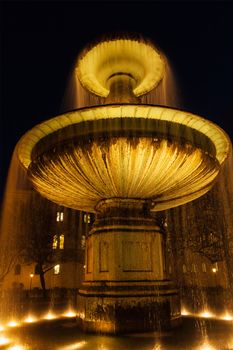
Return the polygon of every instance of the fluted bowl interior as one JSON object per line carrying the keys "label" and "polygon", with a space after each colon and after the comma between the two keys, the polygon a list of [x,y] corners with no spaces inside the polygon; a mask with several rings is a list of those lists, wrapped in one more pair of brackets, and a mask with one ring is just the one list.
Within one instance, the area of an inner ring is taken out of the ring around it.
{"label": "fluted bowl interior", "polygon": [[230,145],[228,137],[218,126],[204,119],[189,113],[169,108],[144,105],[108,105],[106,106],[87,108],[70,112],[49,120],[35,127],[22,137],[18,145],[18,154],[23,165],[27,168],[31,180],[37,190],[45,197],[55,202],[72,208],[94,212],[96,206],[100,200],[111,198],[121,198],[150,199],[153,204],[153,210],[164,210],[185,203],[198,197],[207,192],[213,184],[218,174],[221,165],[227,157]]}

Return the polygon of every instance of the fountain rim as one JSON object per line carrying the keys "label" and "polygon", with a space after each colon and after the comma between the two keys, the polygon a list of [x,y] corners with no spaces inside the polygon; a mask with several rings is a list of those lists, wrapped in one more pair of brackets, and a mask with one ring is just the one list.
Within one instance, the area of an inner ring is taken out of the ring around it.
{"label": "fountain rim", "polygon": [[[104,117],[102,112],[99,118],[94,118],[93,111],[101,111],[109,109],[114,112],[117,109],[132,108],[132,112],[131,116],[127,115],[127,117],[134,118],[166,120],[168,122],[175,122],[178,124],[184,125],[202,133],[210,139],[214,145],[216,150],[216,158],[221,166],[224,163],[230,153],[231,145],[231,140],[225,131],[215,123],[200,116],[182,109],[165,106],[150,104],[122,103],[113,103],[111,104],[97,105],[84,107],[67,111],[56,116],[48,119],[36,125],[24,134],[19,140],[17,144],[17,151],[20,162],[25,169],[27,169],[32,161],[31,156],[33,149],[38,142],[46,136],[64,128],[65,127],[87,121],[99,120],[103,119],[124,118],[125,116],[120,115],[109,116],[108,111],[106,111]],[[136,116],[137,110],[147,109],[146,117],[142,115]],[[152,116],[148,116],[151,110],[159,112],[157,118]],[[89,118],[87,120],[81,116],[81,113],[87,113],[90,112]],[[193,125],[198,122],[202,123],[200,128],[198,128]],[[208,134],[200,130],[206,126],[207,128]],[[164,118],[162,116],[166,111],[169,115]],[[75,120],[71,119],[74,115],[77,119]],[[178,120],[180,116],[182,116],[182,120]],[[208,129],[211,125],[211,130]],[[186,124],[184,121],[186,118]]]}

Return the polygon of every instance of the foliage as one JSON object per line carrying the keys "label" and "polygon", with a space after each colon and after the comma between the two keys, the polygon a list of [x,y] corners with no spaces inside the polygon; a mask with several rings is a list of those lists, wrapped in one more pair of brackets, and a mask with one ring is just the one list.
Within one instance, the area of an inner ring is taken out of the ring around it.
{"label": "foliage", "polygon": [[46,292],[44,274],[48,271],[53,268],[56,263],[56,258],[52,248],[52,244],[54,232],[55,218],[55,206],[50,202],[42,197],[34,191],[31,192],[27,205],[26,214],[24,218],[24,230],[22,237],[24,244],[24,248],[21,254],[21,258],[24,263],[34,263],[37,267],[37,272],[40,276],[41,285],[45,296]]}

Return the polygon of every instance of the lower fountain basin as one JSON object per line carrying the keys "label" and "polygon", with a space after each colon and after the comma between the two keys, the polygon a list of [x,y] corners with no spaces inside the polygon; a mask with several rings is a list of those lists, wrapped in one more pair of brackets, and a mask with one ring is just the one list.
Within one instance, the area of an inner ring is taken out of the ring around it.
{"label": "lower fountain basin", "polygon": [[8,332],[4,333],[4,337],[9,340],[9,344],[2,348],[7,348],[15,346],[15,349],[29,350],[39,350],[43,349],[50,350],[74,350],[78,349],[89,350],[97,349],[116,350],[130,350],[134,349],[141,350],[178,350],[182,349],[197,350],[203,350],[207,349],[216,350],[231,350],[233,347],[233,324],[225,321],[196,319],[183,317],[182,327],[173,332],[153,333],[138,333],[116,337],[103,335],[95,335],[83,333],[78,327],[75,320],[64,320],[64,319],[52,321],[42,322],[11,330]]}

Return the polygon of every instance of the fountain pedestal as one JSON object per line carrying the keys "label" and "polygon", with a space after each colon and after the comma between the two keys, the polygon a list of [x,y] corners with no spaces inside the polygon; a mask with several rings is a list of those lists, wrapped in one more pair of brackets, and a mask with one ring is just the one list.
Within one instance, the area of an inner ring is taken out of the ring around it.
{"label": "fountain pedestal", "polygon": [[171,281],[166,279],[163,249],[163,237],[160,229],[155,220],[149,213],[149,203],[145,200],[111,200],[100,201],[96,209],[97,215],[95,224],[88,237],[86,247],[86,265],[85,280],[78,296],[78,304],[80,312],[80,324],[85,331],[93,332],[120,333],[170,329],[180,323],[180,305],[178,293]]}

